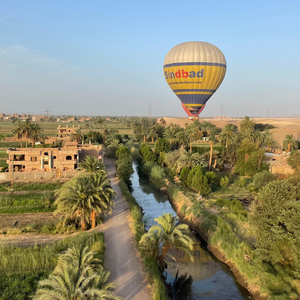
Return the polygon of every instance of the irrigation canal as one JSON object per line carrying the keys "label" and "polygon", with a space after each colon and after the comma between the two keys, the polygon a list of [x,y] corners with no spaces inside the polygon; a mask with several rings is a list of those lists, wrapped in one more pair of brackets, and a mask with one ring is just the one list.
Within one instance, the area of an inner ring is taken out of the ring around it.
{"label": "irrigation canal", "polygon": [[[192,263],[184,253],[175,251],[171,254],[176,258],[176,262],[168,261],[168,266],[164,273],[167,282],[174,286],[176,275],[183,280],[177,280],[174,290],[182,294],[174,297],[174,299],[199,300],[203,300],[207,299],[214,300],[232,300],[253,299],[249,292],[240,285],[235,279],[231,271],[226,265],[215,258],[206,248],[205,242],[198,236],[191,232],[191,236],[195,242],[193,251],[194,261]],[[176,215],[166,195],[160,191],[151,186],[145,178],[139,177],[136,165],[133,165],[134,171],[132,181],[133,195],[139,204],[143,208],[144,214],[144,219],[147,231],[155,223],[154,219],[164,213],[172,213]],[[184,283],[184,275],[192,276],[192,280],[188,280]]]}

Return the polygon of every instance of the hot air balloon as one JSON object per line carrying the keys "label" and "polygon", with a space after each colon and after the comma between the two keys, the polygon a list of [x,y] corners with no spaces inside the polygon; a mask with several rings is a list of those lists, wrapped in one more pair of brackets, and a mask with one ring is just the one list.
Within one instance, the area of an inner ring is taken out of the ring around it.
{"label": "hot air balloon", "polygon": [[222,82],[226,72],[226,60],[222,52],[215,46],[209,43],[203,42],[185,42],[173,47],[166,56],[163,67],[165,78],[170,87],[180,100],[185,111],[188,113],[189,117],[196,118],[204,108],[205,104],[216,91]]}

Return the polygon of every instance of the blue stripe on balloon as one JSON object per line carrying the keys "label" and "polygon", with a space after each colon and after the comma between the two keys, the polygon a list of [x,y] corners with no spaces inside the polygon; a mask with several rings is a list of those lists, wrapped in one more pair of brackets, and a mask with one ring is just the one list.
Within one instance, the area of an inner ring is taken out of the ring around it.
{"label": "blue stripe on balloon", "polygon": [[[209,100],[212,95],[208,95],[194,94],[181,94],[176,96],[184,103],[182,104],[204,104]],[[200,111],[201,108],[202,107],[198,107]]]}
{"label": "blue stripe on balloon", "polygon": [[211,92],[213,93],[217,90],[207,89],[174,89],[173,91],[174,93],[179,92]]}
{"label": "blue stripe on balloon", "polygon": [[191,66],[195,65],[206,66],[215,66],[222,67],[226,68],[226,64],[217,63],[201,62],[185,62],[181,63],[177,63],[167,64],[162,67],[164,68],[176,66]]}

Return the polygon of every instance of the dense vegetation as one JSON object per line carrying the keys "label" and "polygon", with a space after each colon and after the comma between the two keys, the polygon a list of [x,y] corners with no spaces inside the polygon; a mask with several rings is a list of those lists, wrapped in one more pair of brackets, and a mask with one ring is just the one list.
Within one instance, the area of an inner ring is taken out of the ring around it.
{"label": "dense vegetation", "polygon": [[[162,125],[156,124],[152,126],[152,131],[160,127],[156,137],[157,141],[153,147],[146,141],[153,137],[147,138],[146,130],[140,132],[136,139],[142,141],[139,151],[139,169],[155,187],[167,189],[179,211],[189,220],[199,218],[199,230],[207,236],[208,242],[212,247],[217,247],[237,268],[247,281],[252,292],[259,290],[261,294],[274,299],[296,299],[300,295],[299,282],[299,251],[297,227],[300,211],[298,211],[299,194],[298,187],[299,177],[293,177],[279,181],[277,177],[268,171],[268,166],[265,161],[265,151],[273,151],[278,146],[269,131],[267,126],[257,126],[247,117],[240,123],[240,131],[235,125],[229,124],[222,130],[216,129],[221,146],[215,147],[193,147],[193,143],[202,136],[207,136],[214,144],[217,138],[210,135],[210,129],[215,127],[196,122],[183,129],[174,125],[166,128]],[[287,152],[293,151],[288,161],[294,170],[299,171],[299,154],[296,150],[298,145],[293,136],[287,136],[282,146]],[[236,175],[222,171],[225,163],[230,163]],[[148,238],[148,246],[159,242],[159,237]],[[135,127],[139,133],[137,123]]]}
{"label": "dense vegetation", "polygon": [[85,245],[97,252],[97,256],[102,262],[104,251],[104,238],[103,234],[98,232],[99,233],[82,233],[73,237],[69,237],[57,242],[47,245],[40,245],[24,248],[25,247],[7,246],[0,246],[0,263],[1,267],[0,274],[0,299],[3,300],[13,299],[20,300],[29,300],[34,293],[37,287],[38,280],[45,279],[48,275],[56,266],[58,258],[58,254],[70,248],[75,248],[80,249],[84,245]]}

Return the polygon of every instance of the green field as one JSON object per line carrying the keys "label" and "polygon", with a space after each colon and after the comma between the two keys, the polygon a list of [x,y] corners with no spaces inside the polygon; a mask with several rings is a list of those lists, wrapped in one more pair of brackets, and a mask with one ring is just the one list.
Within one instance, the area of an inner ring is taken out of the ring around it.
{"label": "green field", "polygon": [[[56,136],[57,132],[57,128],[60,124],[61,127],[70,126],[68,127],[73,127],[73,124],[76,128],[79,125],[81,128],[83,133],[85,133],[91,130],[94,131],[100,131],[100,126],[101,125],[92,123],[90,128],[89,129],[85,128],[85,124],[84,122],[80,122],[74,121],[76,122],[31,122],[33,123],[37,123],[43,129],[43,133],[46,135],[52,136]],[[120,123],[110,122],[106,123],[105,122],[101,131],[103,131],[106,127],[109,131],[109,129],[118,129],[121,135],[126,134],[131,134],[132,130],[124,125]],[[10,134],[12,129],[16,127],[16,123],[8,122],[0,122],[0,134]]]}
{"label": "green field", "polygon": [[47,192],[37,193],[11,194],[0,195],[0,214],[23,213],[49,212],[54,211],[54,208],[52,204],[53,200],[54,192],[46,191]]}

